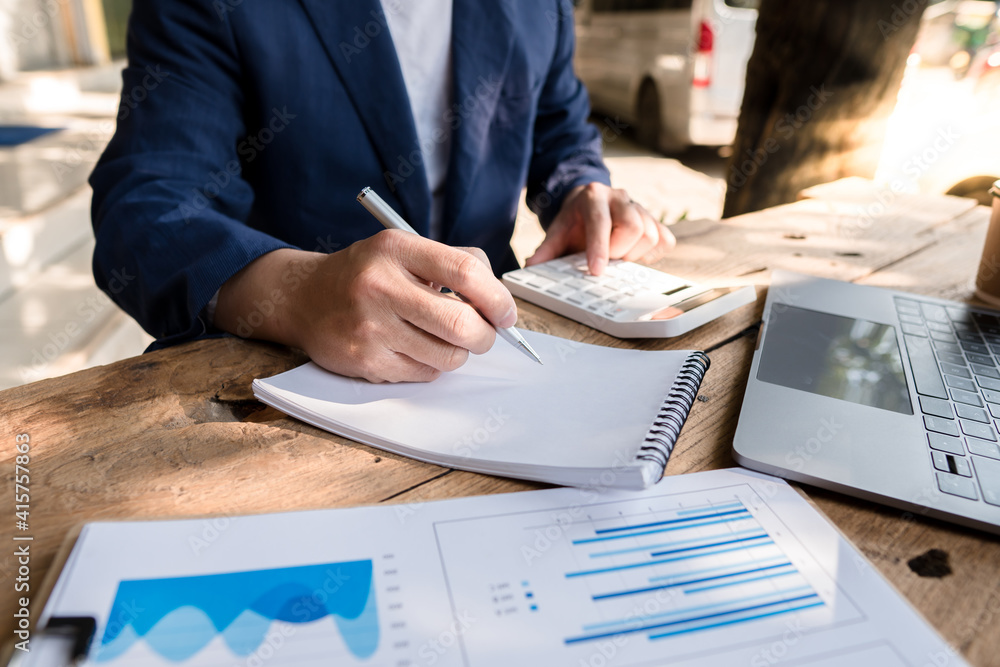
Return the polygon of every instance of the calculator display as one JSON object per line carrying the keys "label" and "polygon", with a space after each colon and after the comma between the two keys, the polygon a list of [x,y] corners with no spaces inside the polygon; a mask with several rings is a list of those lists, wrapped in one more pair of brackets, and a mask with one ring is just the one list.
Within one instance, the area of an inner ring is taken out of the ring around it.
{"label": "calculator display", "polygon": [[[650,319],[655,320],[665,320],[672,319],[738,290],[742,288],[739,287],[725,287],[712,289],[695,295],[677,303],[662,309],[653,314]],[[677,291],[663,293],[669,295]]]}

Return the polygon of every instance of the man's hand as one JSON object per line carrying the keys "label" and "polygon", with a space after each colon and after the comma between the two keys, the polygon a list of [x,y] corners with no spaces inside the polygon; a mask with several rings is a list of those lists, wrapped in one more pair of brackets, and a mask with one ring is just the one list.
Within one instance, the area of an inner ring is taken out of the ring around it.
{"label": "man's hand", "polygon": [[672,249],[677,243],[669,229],[655,220],[643,207],[632,201],[625,190],[611,188],[597,182],[574,188],[565,199],[561,209],[549,228],[544,240],[526,264],[530,266],[556,258],[569,253],[586,249],[588,266],[591,274],[600,276],[606,267],[609,259],[617,259],[654,261]]}
{"label": "man's hand", "polygon": [[[242,335],[238,322],[259,307],[262,298],[274,303],[273,312],[249,336],[302,348],[316,364],[340,374],[374,381],[429,381],[464,364],[470,352],[480,354],[489,350],[495,339],[495,329],[482,316],[501,327],[513,326],[518,316],[512,296],[494,276],[485,255],[479,249],[457,249],[401,231],[384,231],[331,255],[284,249],[271,252],[254,261],[226,283],[220,291],[215,320],[217,327]],[[483,313],[438,289],[443,285],[469,299]]]}

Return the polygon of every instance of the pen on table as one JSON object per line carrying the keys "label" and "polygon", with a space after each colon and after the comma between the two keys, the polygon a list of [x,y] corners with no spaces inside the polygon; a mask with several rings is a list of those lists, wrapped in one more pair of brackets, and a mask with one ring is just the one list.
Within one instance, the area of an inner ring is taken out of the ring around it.
{"label": "pen on table", "polygon": [[[414,234],[418,234],[406,221],[369,187],[365,187],[357,197],[357,201],[363,205],[374,217],[388,229],[395,229]],[[496,333],[502,338],[531,358],[541,364],[541,359],[515,327],[503,328],[495,325]],[[468,303],[467,299],[456,293],[457,296]]]}

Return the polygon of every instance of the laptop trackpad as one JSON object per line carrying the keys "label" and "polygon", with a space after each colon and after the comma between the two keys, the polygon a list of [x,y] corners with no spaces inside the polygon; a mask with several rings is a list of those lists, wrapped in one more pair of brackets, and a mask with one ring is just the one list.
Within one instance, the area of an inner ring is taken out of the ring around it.
{"label": "laptop trackpad", "polygon": [[913,413],[894,327],[865,320],[845,317],[774,303],[766,327],[757,380],[807,392],[908,415]]}

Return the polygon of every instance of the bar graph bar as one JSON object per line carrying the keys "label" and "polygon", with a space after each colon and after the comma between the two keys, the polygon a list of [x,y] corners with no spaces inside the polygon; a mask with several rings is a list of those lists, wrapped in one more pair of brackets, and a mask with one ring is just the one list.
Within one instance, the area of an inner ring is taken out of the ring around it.
{"label": "bar graph bar", "polygon": [[[577,558],[586,561],[615,559],[617,564],[565,572],[566,579],[593,578],[609,582],[607,588],[589,595],[594,604],[669,592],[674,607],[671,611],[637,618],[633,616],[584,627],[582,633],[564,638],[567,645],[600,640],[625,634],[644,634],[650,641],[768,618],[822,606],[823,602],[740,500],[721,504],[677,510],[655,521],[627,522],[595,528],[587,535],[571,540],[574,548],[584,551]],[[646,585],[615,588],[609,583],[618,573],[645,570]],[[639,544],[609,550],[603,547],[611,536],[618,540],[628,539]],[[665,532],[672,538],[665,542]],[[756,592],[766,586],[767,592]]]}

